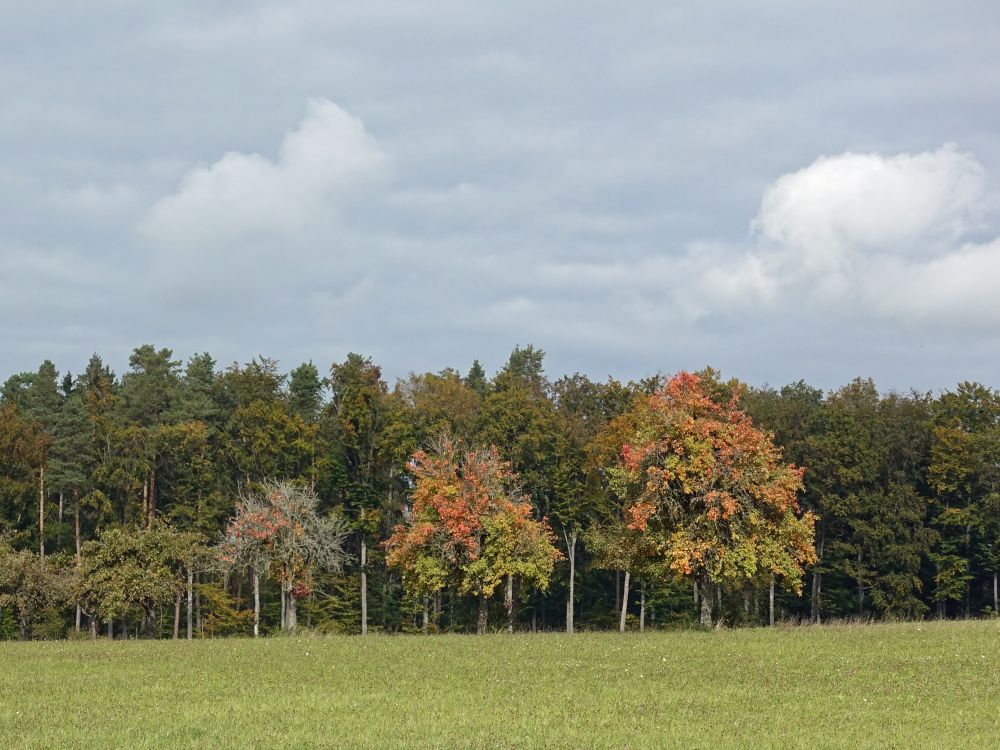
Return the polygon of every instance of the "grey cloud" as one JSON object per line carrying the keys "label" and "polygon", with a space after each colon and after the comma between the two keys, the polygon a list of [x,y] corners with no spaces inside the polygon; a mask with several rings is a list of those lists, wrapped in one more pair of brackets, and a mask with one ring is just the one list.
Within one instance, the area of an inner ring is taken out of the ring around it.
{"label": "grey cloud", "polygon": [[[996,310],[969,278],[993,268],[996,207],[942,209],[943,222],[893,238],[846,243],[837,252],[854,263],[823,303],[791,239],[747,231],[767,188],[813,165],[818,156],[932,154],[951,141],[976,158],[986,190],[1000,171],[1000,143],[991,125],[1000,115],[999,11],[992,2],[867,4],[773,2],[746,4],[378,2],[349,5],[309,2],[137,6],[110,0],[96,3],[40,2],[8,9],[0,33],[0,182],[6,198],[0,208],[0,288],[6,295],[2,371],[25,369],[58,351],[62,368],[78,369],[95,348],[121,367],[130,348],[149,339],[185,354],[208,348],[224,361],[267,352],[290,366],[298,359],[332,360],[355,348],[376,355],[390,375],[483,359],[495,367],[514,343],[534,342],[550,352],[550,369],[633,376],[711,362],[750,379],[781,382],[803,376],[827,386],[856,374],[875,374],[886,386],[946,386],[963,377],[995,378],[997,348],[985,325]],[[333,192],[283,168],[280,144],[302,122],[304,102],[324,97],[357,119],[393,168]],[[255,203],[194,202],[194,182],[215,187],[227,168],[241,187],[266,184]],[[947,279],[934,294],[915,294],[922,283]]]}

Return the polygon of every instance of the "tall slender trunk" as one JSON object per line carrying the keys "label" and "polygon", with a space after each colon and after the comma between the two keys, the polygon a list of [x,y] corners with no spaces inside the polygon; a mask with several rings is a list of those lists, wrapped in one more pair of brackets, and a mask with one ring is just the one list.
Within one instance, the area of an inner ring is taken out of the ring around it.
{"label": "tall slender trunk", "polygon": [[629,591],[630,579],[630,570],[625,570],[624,581],[621,602],[620,618],[619,627],[620,633],[624,633],[625,630]]}
{"label": "tall slender trunk", "polygon": [[819,566],[822,562],[825,537],[825,527],[821,524],[820,529],[820,533],[817,562],[813,572],[810,619],[813,624],[820,624],[821,620],[821,603],[822,573],[819,569]]}
{"label": "tall slender trunk", "polygon": [[[80,520],[80,501],[78,488],[74,487],[73,492],[75,510],[74,517],[75,564],[78,571],[82,565],[81,529]],[[79,634],[81,627],[82,606],[78,600],[76,604],[75,621],[75,631]]]}
{"label": "tall slender trunk", "polygon": [[180,619],[182,599],[182,593],[178,592],[175,597],[174,621],[173,624],[173,639],[176,640],[179,638],[180,626]]}
{"label": "tall slender trunk", "polygon": [[108,640],[113,640],[113,621],[109,618],[106,624],[107,636]]}
{"label": "tall slender trunk", "polygon": [[255,638],[259,637],[260,611],[260,594],[259,577],[255,568],[251,572],[253,579],[254,613],[253,632]]}
{"label": "tall slender trunk", "polygon": [[646,615],[645,581],[640,584],[640,633],[644,632],[645,627]]}
{"label": "tall slender trunk", "polygon": [[281,583],[280,588],[281,613],[280,616],[280,630],[283,634],[287,628],[287,594],[284,583]]}
{"label": "tall slender trunk", "polygon": [[423,603],[422,624],[421,629],[424,634],[428,633],[429,619],[429,611],[430,607],[429,602],[429,597],[425,596],[423,598]]}
{"label": "tall slender trunk", "polygon": [[479,606],[477,626],[477,634],[481,635],[487,633],[488,621],[488,599],[485,593],[481,593],[479,597]]}
{"label": "tall slender trunk", "polygon": [[773,627],[775,620],[775,577],[772,573],[770,577],[769,594],[769,626]]}
{"label": "tall slender trunk", "polygon": [[513,633],[514,627],[513,600],[513,577],[512,573],[508,573],[507,578],[505,596],[505,606],[507,610],[508,620],[507,629],[508,633]]}
{"label": "tall slender trunk", "polygon": [[578,538],[578,533],[575,528],[569,533],[564,529],[563,533],[566,544],[569,569],[568,592],[566,614],[566,632],[571,635],[574,631],[575,586],[575,555]]}
{"label": "tall slender trunk", "polygon": [[713,585],[707,573],[703,573],[701,577],[700,592],[701,596],[700,623],[704,628],[712,628],[712,593]]}
{"label": "tall slender trunk", "polygon": [[39,556],[43,561],[45,556],[45,533],[44,529],[45,521],[45,467],[43,463],[39,469],[39,514],[38,518],[39,538]]}
{"label": "tall slender trunk", "polygon": [[[204,636],[204,611],[202,605],[203,599],[199,591],[195,591],[195,617],[197,632],[200,638]],[[196,573],[196,584],[201,584],[203,579],[201,573]]]}
{"label": "tall slender trunk", "polygon": [[441,631],[442,594],[443,592],[439,589],[435,592],[434,599],[433,621],[437,632]]}
{"label": "tall slender trunk", "polygon": [[142,498],[142,524],[145,528],[148,522],[149,492],[149,486],[148,477],[143,479]]}
{"label": "tall slender trunk", "polygon": [[193,640],[193,635],[194,598],[193,575],[193,566],[189,565],[187,571],[187,589],[186,636],[187,640]]}
{"label": "tall slender trunk", "polygon": [[993,576],[993,594],[994,612],[1000,615],[1000,607],[998,607],[998,602],[1000,590],[998,590],[998,573],[994,571]]}
{"label": "tall slender trunk", "polygon": [[863,614],[864,594],[864,589],[862,571],[862,554],[860,548],[856,557],[857,570],[856,568],[857,583],[858,611],[859,615]]}
{"label": "tall slender trunk", "polygon": [[[63,519],[64,503],[64,493],[60,490],[58,497],[58,516],[57,516],[59,524],[62,524]],[[61,531],[60,533],[60,540],[61,538]]]}
{"label": "tall slender trunk", "polygon": [[365,538],[362,535],[360,556],[361,570],[360,578],[361,584],[361,636],[367,635],[368,629],[367,590],[367,573],[366,569],[367,563],[367,551]]}

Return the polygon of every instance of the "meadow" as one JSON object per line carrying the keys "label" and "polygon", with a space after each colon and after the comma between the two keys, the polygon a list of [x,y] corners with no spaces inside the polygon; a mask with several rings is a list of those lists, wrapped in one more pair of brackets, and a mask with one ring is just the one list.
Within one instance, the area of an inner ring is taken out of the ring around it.
{"label": "meadow", "polygon": [[1000,622],[995,620],[701,631],[464,636],[332,636],[174,641],[0,643],[0,747],[5,748],[379,748],[748,748],[781,747],[962,748],[995,746],[1000,732]]}

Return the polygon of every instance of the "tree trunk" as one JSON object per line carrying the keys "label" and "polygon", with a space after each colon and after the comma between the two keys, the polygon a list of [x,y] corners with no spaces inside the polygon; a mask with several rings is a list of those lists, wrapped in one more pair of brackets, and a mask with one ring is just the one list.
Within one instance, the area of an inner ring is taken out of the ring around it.
{"label": "tree trunk", "polygon": [[[74,530],[75,552],[75,561],[78,571],[82,565],[81,529],[80,520],[80,504],[78,488],[74,487],[73,494],[75,507]],[[81,627],[82,606],[78,600],[76,604],[75,625],[75,631],[79,634]]]}
{"label": "tree trunk", "polygon": [[645,627],[646,613],[645,583],[646,582],[642,582],[640,589],[640,633],[644,632]]}
{"label": "tree trunk", "polygon": [[625,632],[627,610],[630,580],[630,571],[625,570],[624,583],[622,592],[619,629],[621,634]]}
{"label": "tree trunk", "polygon": [[428,632],[429,618],[429,597],[425,596],[423,598],[422,632],[425,634]]}
{"label": "tree trunk", "polygon": [[998,593],[1000,593],[1000,590],[998,590],[998,573],[994,571],[993,578],[993,595],[994,611],[996,614],[1000,614],[1000,607],[998,607]]}
{"label": "tree trunk", "polygon": [[575,585],[575,554],[578,537],[578,533],[576,529],[568,533],[564,530],[564,538],[566,542],[569,570],[568,593],[566,615],[566,632],[573,635],[574,629]]}
{"label": "tree trunk", "polygon": [[108,640],[113,640],[113,623],[112,619],[108,619],[106,626]]}
{"label": "tree trunk", "polygon": [[44,560],[45,554],[45,534],[44,530],[45,516],[45,468],[43,463],[39,470],[39,516],[38,520],[39,528],[39,553],[40,559]]}
{"label": "tree trunk", "polygon": [[481,593],[479,599],[479,607],[477,627],[477,634],[481,635],[487,633],[488,621],[488,601],[487,596],[483,593]]}
{"label": "tree trunk", "polygon": [[817,625],[821,623],[821,600],[822,574],[818,567],[822,561],[825,536],[825,528],[821,526],[820,536],[817,561],[813,573],[811,604],[811,622]]}
{"label": "tree trunk", "polygon": [[773,627],[775,620],[775,577],[772,573],[770,577],[769,596],[769,626]]}
{"label": "tree trunk", "polygon": [[361,565],[361,572],[360,576],[361,582],[361,635],[366,636],[368,631],[367,592],[367,571],[366,573],[367,557],[366,541],[363,535],[361,541],[360,561]]}
{"label": "tree trunk", "polygon": [[505,606],[507,610],[508,620],[507,629],[508,633],[513,633],[514,627],[513,604],[514,599],[513,594],[513,575],[508,572],[507,579],[505,597]]}
{"label": "tree trunk", "polygon": [[297,601],[293,591],[289,588],[288,595],[288,602],[286,611],[287,625],[288,634],[293,634],[297,628]]}
{"label": "tree trunk", "polygon": [[[64,495],[63,490],[59,492],[58,516],[57,516],[59,524],[62,524],[63,519],[64,503]],[[61,531],[60,533],[60,540],[61,538]]]}
{"label": "tree trunk", "polygon": [[180,626],[180,618],[182,598],[181,592],[178,592],[175,597],[174,623],[173,624],[173,639],[176,640],[179,638]]}
{"label": "tree trunk", "polygon": [[862,554],[859,548],[856,559],[857,569],[856,571],[857,577],[858,610],[859,616],[863,614],[864,590],[862,572]]}
{"label": "tree trunk", "polygon": [[187,600],[186,623],[186,637],[188,641],[193,639],[194,592],[193,583],[193,568],[189,565],[187,571]]}
{"label": "tree trunk", "polygon": [[700,587],[701,598],[700,619],[700,623],[704,628],[712,628],[712,583],[707,574],[703,573]]}
{"label": "tree trunk", "polygon": [[259,637],[260,609],[260,596],[259,577],[255,568],[252,570],[253,582],[254,611],[253,634],[255,638]]}

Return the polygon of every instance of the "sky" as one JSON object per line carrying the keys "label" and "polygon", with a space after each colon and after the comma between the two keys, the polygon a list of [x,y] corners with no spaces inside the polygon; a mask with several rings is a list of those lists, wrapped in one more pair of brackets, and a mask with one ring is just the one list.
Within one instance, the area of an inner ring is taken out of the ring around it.
{"label": "sky", "polygon": [[625,379],[711,366],[751,383],[779,385],[801,379],[827,389],[864,375],[884,389],[944,390],[965,379],[1000,384],[1000,3],[984,2],[572,2],[369,0],[358,2],[61,2],[0,2],[0,378],[52,359],[61,370],[79,372],[95,350],[120,373],[141,343],[171,348],[180,359],[207,350],[223,365],[266,354],[288,369],[309,359],[323,370],[353,350],[374,357],[388,379],[449,366],[465,371],[475,357],[494,372],[516,344],[542,348],[550,376],[576,371]]}

